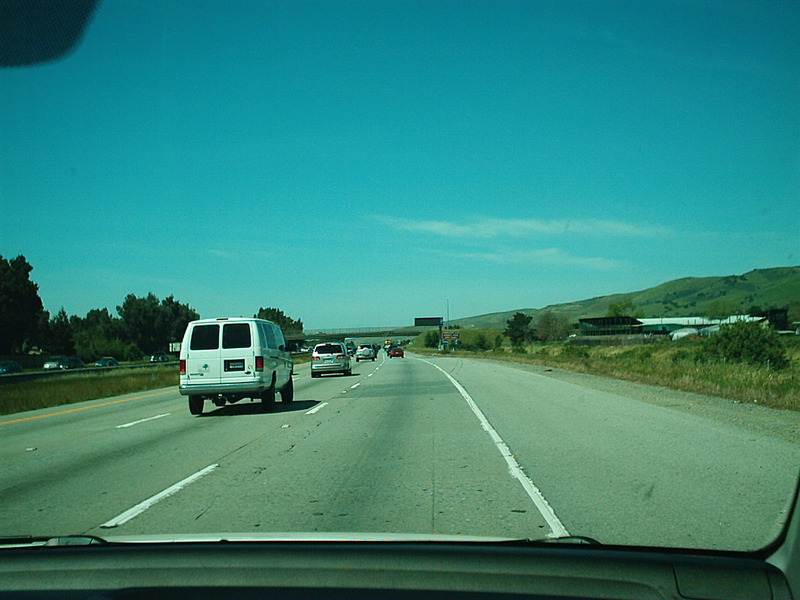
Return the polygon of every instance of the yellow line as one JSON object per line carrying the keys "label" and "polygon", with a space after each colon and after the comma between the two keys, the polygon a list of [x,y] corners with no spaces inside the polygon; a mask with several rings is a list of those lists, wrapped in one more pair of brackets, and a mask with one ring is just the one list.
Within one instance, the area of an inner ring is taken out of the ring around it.
{"label": "yellow line", "polygon": [[145,398],[174,392],[172,390],[168,390],[135,396],[91,405],[73,408],[56,412],[29,416],[6,421],[0,422],[0,426],[15,423],[53,416],[66,414],[88,409],[111,405],[118,403]]}

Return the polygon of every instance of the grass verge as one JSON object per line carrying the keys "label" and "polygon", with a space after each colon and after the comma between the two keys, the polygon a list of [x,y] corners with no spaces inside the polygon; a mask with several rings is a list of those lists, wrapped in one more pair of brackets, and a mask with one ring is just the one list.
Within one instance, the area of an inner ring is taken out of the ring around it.
{"label": "grass verge", "polygon": [[70,373],[26,381],[4,383],[0,384],[0,414],[11,414],[24,411],[69,404],[82,401],[108,397],[173,386],[177,389],[179,376],[177,366],[171,365],[132,369],[124,369],[83,373]]}

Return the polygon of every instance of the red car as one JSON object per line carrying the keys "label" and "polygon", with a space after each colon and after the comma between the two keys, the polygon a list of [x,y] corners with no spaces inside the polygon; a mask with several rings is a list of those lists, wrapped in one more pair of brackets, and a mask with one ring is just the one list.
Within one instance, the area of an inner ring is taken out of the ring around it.
{"label": "red car", "polygon": [[404,352],[401,346],[392,346],[389,350],[388,354],[390,358],[395,357],[399,357],[404,358]]}

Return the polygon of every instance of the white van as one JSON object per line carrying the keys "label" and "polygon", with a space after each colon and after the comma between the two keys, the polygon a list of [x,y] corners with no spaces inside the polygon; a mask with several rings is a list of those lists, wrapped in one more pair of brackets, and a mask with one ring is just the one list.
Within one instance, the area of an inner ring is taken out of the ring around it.
{"label": "white van", "polygon": [[244,398],[259,399],[264,410],[270,410],[274,405],[276,391],[280,391],[282,402],[293,402],[293,363],[280,327],[274,323],[263,319],[231,317],[227,318],[205,319],[190,322],[185,332],[180,351],[180,394],[188,396],[190,413],[194,415],[202,414],[205,399],[209,399],[217,406],[223,406],[228,402],[232,403]]}

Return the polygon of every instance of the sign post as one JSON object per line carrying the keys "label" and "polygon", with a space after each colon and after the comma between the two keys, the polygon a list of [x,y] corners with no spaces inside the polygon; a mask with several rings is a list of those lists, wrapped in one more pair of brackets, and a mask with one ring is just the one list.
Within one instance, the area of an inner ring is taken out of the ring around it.
{"label": "sign post", "polygon": [[442,327],[443,329],[443,317],[439,316],[440,317],[421,317],[415,318],[414,326],[417,327],[436,326],[439,328],[440,348],[443,346]]}

